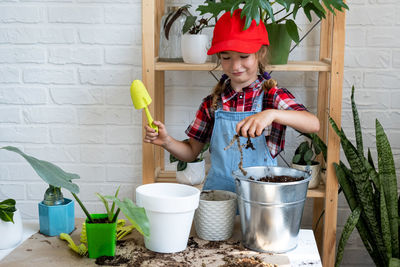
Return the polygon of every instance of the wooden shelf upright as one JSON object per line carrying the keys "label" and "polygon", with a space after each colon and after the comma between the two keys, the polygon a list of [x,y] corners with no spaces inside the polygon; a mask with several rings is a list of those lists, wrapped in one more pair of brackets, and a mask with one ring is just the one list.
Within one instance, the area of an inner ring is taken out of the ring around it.
{"label": "wooden shelf upright", "polygon": [[[328,11],[327,18],[321,21],[319,61],[290,62],[285,65],[272,65],[267,67],[268,70],[281,71],[313,71],[319,73],[318,86],[318,106],[317,115],[321,124],[319,135],[327,143],[328,149],[326,166],[327,170],[326,174],[327,178],[326,186],[308,191],[307,197],[313,198],[314,203],[313,214],[313,227],[314,229],[322,210],[326,210],[322,221],[314,232],[324,267],[334,266],[335,255],[336,237],[338,186],[332,162],[339,162],[340,150],[340,140],[329,125],[328,114],[337,122],[340,128],[341,120],[343,72],[344,65],[345,29],[345,12],[336,12],[335,17]],[[207,71],[215,68],[215,63],[210,62],[200,65],[196,65],[181,63],[157,62],[160,23],[164,10],[164,0],[142,0],[142,79],[153,101],[149,108],[157,120],[164,121],[164,77],[165,71]],[[142,149],[143,183],[164,182],[175,182],[175,172],[164,171],[164,154],[162,149],[149,144],[144,143]],[[147,123],[146,117],[143,115],[143,124]]]}

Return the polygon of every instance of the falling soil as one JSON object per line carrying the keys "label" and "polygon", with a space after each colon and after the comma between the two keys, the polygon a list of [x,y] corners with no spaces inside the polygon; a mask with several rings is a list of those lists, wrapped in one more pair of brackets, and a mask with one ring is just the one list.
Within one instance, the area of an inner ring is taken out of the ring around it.
{"label": "falling soil", "polygon": [[279,183],[290,182],[294,182],[304,180],[304,177],[300,177],[282,176],[267,176],[260,178],[256,179],[252,177],[249,178],[249,180],[252,180],[264,182],[272,182]]}

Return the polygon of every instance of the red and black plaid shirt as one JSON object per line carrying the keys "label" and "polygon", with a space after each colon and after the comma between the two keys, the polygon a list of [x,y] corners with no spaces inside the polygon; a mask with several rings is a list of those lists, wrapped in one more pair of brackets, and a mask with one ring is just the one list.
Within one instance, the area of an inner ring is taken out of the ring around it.
{"label": "red and black plaid shirt", "polygon": [[[247,87],[243,88],[242,92],[236,92],[230,85],[230,80],[227,80],[225,90],[221,96],[222,102],[222,107],[224,111],[240,112],[251,111],[254,98],[264,92],[262,110],[272,109],[285,110],[293,110],[302,111],[307,109],[301,104],[296,102],[295,98],[287,89],[274,87],[267,92],[262,91],[262,83],[263,79],[260,75],[259,78]],[[190,137],[200,142],[205,143],[210,142],[214,124],[214,113],[211,108],[212,102],[212,96],[210,95],[204,98],[199,108],[193,121],[186,130],[186,134]],[[266,139],[267,145],[273,158],[275,157],[284,149],[285,139],[285,134],[286,126],[274,122],[264,132]]]}

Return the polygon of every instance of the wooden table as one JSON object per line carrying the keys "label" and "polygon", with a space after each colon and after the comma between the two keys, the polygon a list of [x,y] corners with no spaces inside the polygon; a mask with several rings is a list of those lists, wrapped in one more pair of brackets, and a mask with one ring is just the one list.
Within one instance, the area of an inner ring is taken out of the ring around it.
{"label": "wooden table", "polygon": [[[227,241],[219,242],[210,242],[197,238],[193,229],[188,243],[188,247],[183,251],[178,253],[166,254],[157,253],[147,250],[144,246],[143,238],[138,232],[134,231],[117,244],[116,258],[110,259],[103,259],[103,263],[108,264],[120,262],[120,266],[180,266],[184,267],[188,266],[221,266],[228,267],[240,262],[253,263],[255,265],[245,265],[249,266],[322,266],[313,234],[312,230],[300,230],[298,244],[297,248],[289,252],[281,254],[261,253],[248,250],[241,245],[239,241],[241,237],[239,220],[237,220],[233,237]],[[67,266],[98,266],[95,260],[79,256],[76,253],[69,249],[66,242],[61,240],[57,237],[48,237],[37,232],[16,248],[0,262],[0,266],[16,266],[20,267],[29,266],[47,266],[56,267]],[[78,244],[80,236],[82,219],[77,219],[76,225],[77,229],[71,234],[72,239]]]}

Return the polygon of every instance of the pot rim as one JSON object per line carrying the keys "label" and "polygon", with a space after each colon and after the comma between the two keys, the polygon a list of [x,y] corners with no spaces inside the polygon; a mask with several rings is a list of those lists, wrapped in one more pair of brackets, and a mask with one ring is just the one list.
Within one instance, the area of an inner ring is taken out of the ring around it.
{"label": "pot rim", "polygon": [[[199,201],[206,202],[226,202],[233,201],[237,200],[237,194],[233,192],[225,190],[202,190],[200,193],[200,197]],[[230,195],[231,198],[224,200],[213,200],[201,199],[201,194],[204,192],[216,192],[214,191],[222,192],[227,194]]]}
{"label": "pot rim", "polygon": [[303,180],[290,182],[267,182],[255,180],[251,180],[249,179],[249,175],[245,176],[244,177],[241,171],[242,170],[236,170],[232,172],[233,177],[237,180],[241,181],[257,183],[259,184],[278,185],[282,186],[285,185],[296,185],[308,182],[312,179],[310,173],[292,168],[287,167],[267,166],[255,166],[251,167],[247,167],[242,169],[246,170],[254,168],[258,168],[262,167],[270,169],[288,169],[293,170],[299,173],[303,173],[305,178]]}

